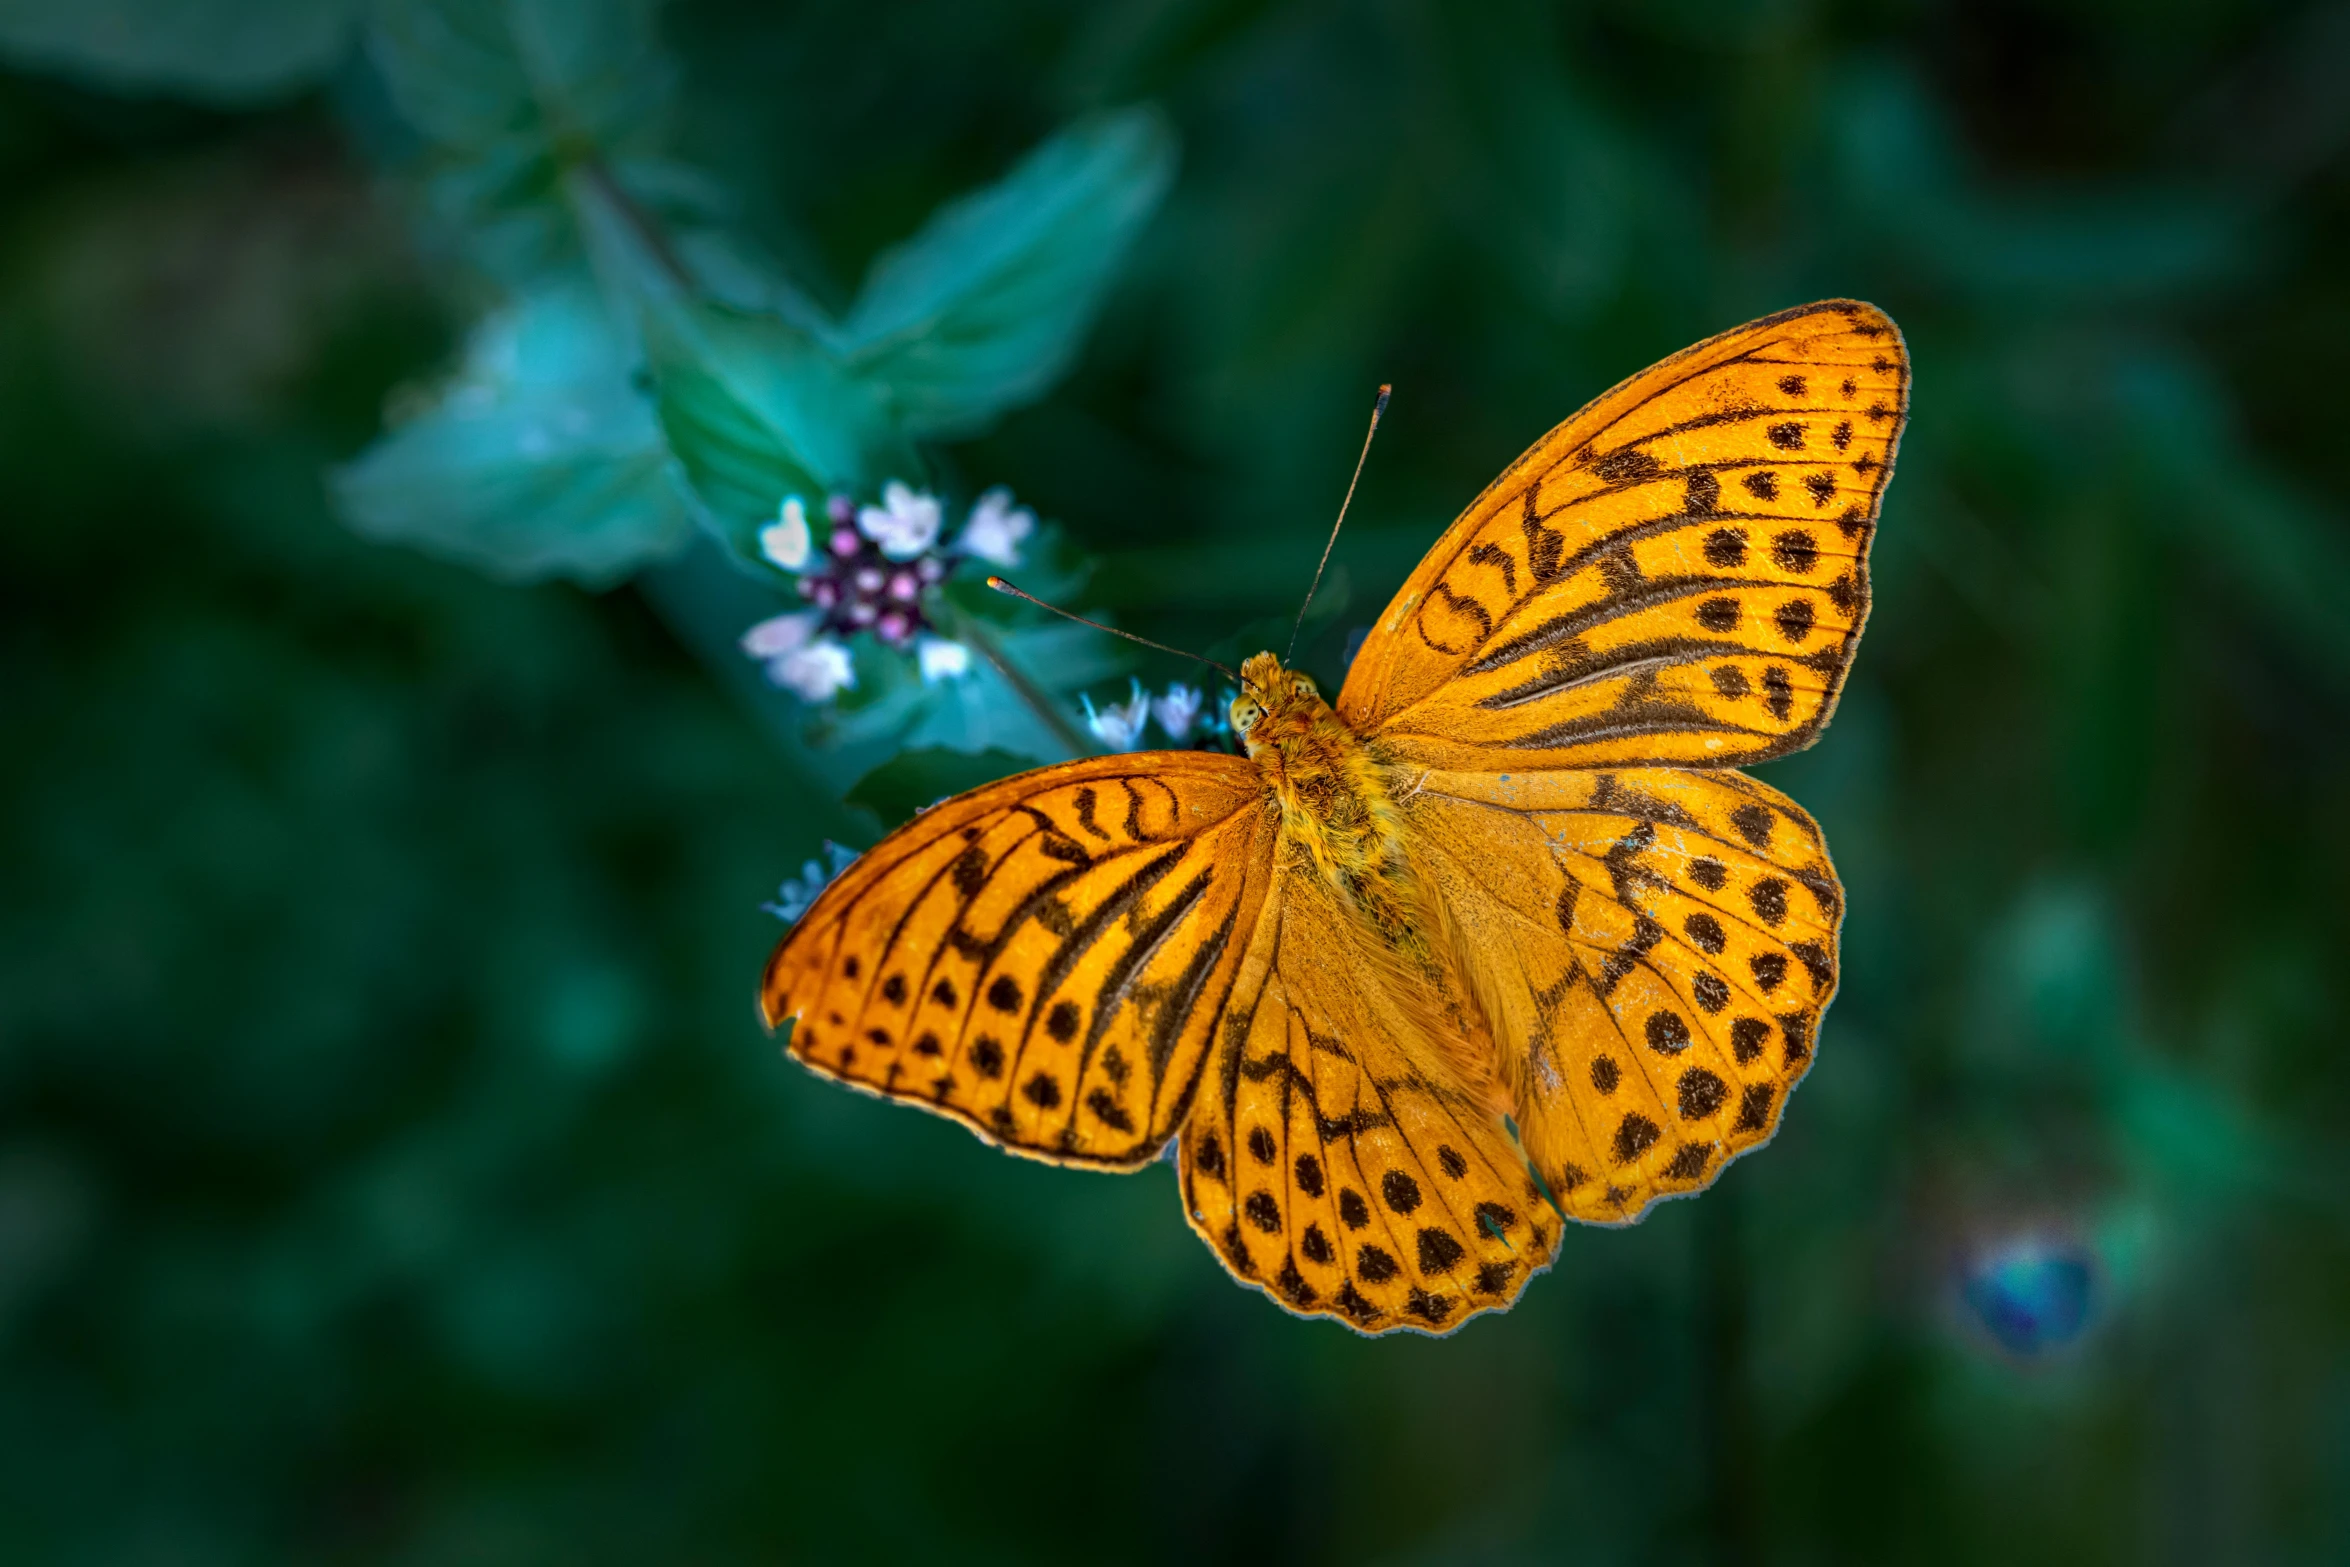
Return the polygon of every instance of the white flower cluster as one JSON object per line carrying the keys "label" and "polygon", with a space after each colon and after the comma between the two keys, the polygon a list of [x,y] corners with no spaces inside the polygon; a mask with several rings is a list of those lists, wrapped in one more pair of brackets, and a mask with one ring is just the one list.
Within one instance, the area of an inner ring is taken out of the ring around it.
{"label": "white flower cluster", "polygon": [[883,486],[880,504],[859,506],[847,495],[834,495],[827,501],[828,540],[820,547],[803,497],[784,497],[776,519],[757,534],[763,559],[798,578],[799,592],[814,608],[771,618],[751,627],[740,642],[745,653],[763,662],[769,680],[819,704],[856,685],[856,670],[847,639],[867,631],[887,647],[913,649],[922,678],[932,683],[963,678],[973,666],[970,648],[933,633],[925,611],[928,593],[966,556],[1007,570],[1021,564],[1021,547],[1038,526],[1033,511],[1015,505],[1010,490],[999,486],[981,494],[952,543],[941,544],[943,508],[938,497],[894,479]]}
{"label": "white flower cluster", "polygon": [[1122,703],[1110,703],[1097,710],[1089,694],[1081,697],[1089,731],[1113,753],[1139,749],[1149,722],[1154,718],[1170,742],[1180,745],[1189,741],[1199,724],[1206,699],[1203,690],[1171,682],[1163,695],[1151,696],[1137,679],[1131,682],[1129,699]]}

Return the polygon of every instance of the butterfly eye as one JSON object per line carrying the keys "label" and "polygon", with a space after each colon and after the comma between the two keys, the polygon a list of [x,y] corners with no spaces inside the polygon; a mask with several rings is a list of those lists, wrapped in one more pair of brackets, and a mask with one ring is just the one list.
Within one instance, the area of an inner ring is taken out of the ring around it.
{"label": "butterfly eye", "polygon": [[1245,733],[1252,729],[1262,714],[1262,709],[1255,701],[1244,697],[1234,702],[1230,711],[1231,722],[1237,731]]}

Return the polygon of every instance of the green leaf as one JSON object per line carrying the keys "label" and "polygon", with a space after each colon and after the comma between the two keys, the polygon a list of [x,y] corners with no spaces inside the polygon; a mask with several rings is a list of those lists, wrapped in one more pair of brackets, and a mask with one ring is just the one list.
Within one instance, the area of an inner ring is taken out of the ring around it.
{"label": "green leaf", "polygon": [[108,90],[168,93],[228,107],[289,94],[317,85],[350,49],[359,0],[48,0],[0,0],[0,55],[25,68],[53,71]]}
{"label": "green leaf", "polygon": [[1175,137],[1157,112],[1140,108],[1082,123],[1042,145],[1000,182],[943,206],[916,236],[879,257],[842,329],[842,341],[856,375],[882,391],[906,428],[916,436],[946,438],[974,433],[1002,413],[1041,394],[1066,369],[1120,259],[1163,195],[1175,170]]}
{"label": "green leaf", "polygon": [[433,203],[475,241],[479,261],[512,280],[575,258],[579,249],[564,185],[566,170],[592,160],[618,179],[656,152],[674,73],[657,46],[649,0],[377,0],[366,43],[395,104],[431,147]]}
{"label": "green leaf", "polygon": [[976,754],[935,746],[906,751],[862,776],[846,791],[845,802],[872,811],[888,829],[896,827],[934,803],[1035,766],[1034,759],[992,747]]}
{"label": "green leaf", "polygon": [[774,516],[784,495],[797,493],[813,504],[834,488],[870,493],[890,478],[919,482],[925,473],[918,456],[897,431],[871,388],[845,376],[836,360],[807,332],[781,319],[712,306],[675,303],[648,312],[645,343],[658,386],[659,418],[677,457],[725,540],[746,558],[756,559],[755,530]]}
{"label": "green leaf", "polygon": [[398,425],[333,477],[335,499],[351,527],[365,536],[455,558],[496,576],[521,580],[563,575],[589,584],[606,584],[674,551],[691,535],[691,523],[650,405],[630,381],[630,363],[592,287],[575,282],[543,288],[484,318],[471,337],[462,369],[423,414]]}

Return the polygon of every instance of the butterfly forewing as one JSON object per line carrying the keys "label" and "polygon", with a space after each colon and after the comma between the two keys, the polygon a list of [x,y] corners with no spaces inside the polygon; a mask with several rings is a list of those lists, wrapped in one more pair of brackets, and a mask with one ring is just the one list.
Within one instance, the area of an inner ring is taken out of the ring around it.
{"label": "butterfly forewing", "polygon": [[1728,1159],[1770,1138],[1786,1096],[1808,1067],[1818,1022],[1834,991],[1842,896],[1816,823],[1783,794],[1735,772],[1645,769],[1500,776],[1489,773],[1432,774],[1408,803],[1416,862],[1444,902],[1512,1070],[1520,1133],[1527,1152],[1568,1215],[1594,1223],[1626,1222],[1656,1199],[1706,1186]]}
{"label": "butterfly forewing", "polygon": [[1874,307],[1837,300],[1767,318],[1674,356],[1602,397],[1542,439],[1466,510],[1393,600],[1359,653],[1337,707],[1398,763],[1494,771],[1668,763],[1717,767],[1767,759],[1807,745],[1831,712],[1868,606],[1867,551],[1905,417],[1909,369],[1899,331]]}
{"label": "butterfly forewing", "polygon": [[1297,1313],[1334,1317],[1368,1333],[1403,1328],[1445,1332],[1480,1311],[1506,1306],[1551,1259],[1558,1230],[1496,1112],[1460,1090],[1422,1030],[1392,992],[1398,973],[1311,872],[1284,872],[1235,992],[1181,1147],[1183,1188],[1189,1220],[1236,1277],[1262,1287]]}
{"label": "butterfly forewing", "polygon": [[1255,764],[1209,753],[1146,753],[1074,763],[1013,778],[933,808],[855,863],[820,897],[770,961],[761,996],[769,1024],[797,1016],[790,1052],[813,1069],[886,1096],[938,1109],[1014,1150],[1061,1161],[1128,1167],[1150,1160],[1186,1114],[1215,1019],[1257,920],[1269,878],[1275,822]]}

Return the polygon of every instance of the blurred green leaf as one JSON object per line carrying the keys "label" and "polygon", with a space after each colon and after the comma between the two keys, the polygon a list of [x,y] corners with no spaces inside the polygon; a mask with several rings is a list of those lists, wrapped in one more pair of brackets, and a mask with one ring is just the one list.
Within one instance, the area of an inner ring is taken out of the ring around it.
{"label": "blurred green leaf", "polygon": [[577,249],[565,187],[566,170],[591,161],[625,183],[639,161],[653,161],[674,74],[654,35],[652,0],[574,3],[570,0],[376,0],[367,32],[367,48],[397,106],[428,144],[433,203],[475,243],[477,261],[515,282],[570,258]]}
{"label": "blurred green leaf", "polygon": [[333,491],[349,525],[367,537],[417,546],[512,580],[564,575],[589,584],[608,583],[676,550],[690,536],[691,524],[648,398],[631,383],[631,369],[593,288],[579,282],[548,286],[490,315],[473,332],[462,369],[425,412],[397,426],[334,476]]}
{"label": "blurred green leaf", "polygon": [[168,93],[228,107],[310,89],[335,68],[349,50],[361,0],[0,0],[0,55],[23,67],[57,72],[111,91]]}
{"label": "blurred green leaf", "polygon": [[659,418],[674,451],[726,540],[746,559],[756,559],[755,528],[774,516],[784,495],[799,494],[813,505],[834,488],[873,493],[889,478],[920,482],[926,473],[919,456],[894,428],[871,388],[851,379],[812,336],[782,319],[678,301],[649,313],[645,341],[658,389]]}
{"label": "blurred green leaf", "polygon": [[972,434],[1012,407],[1035,398],[1065,372],[1120,260],[1172,181],[1176,139],[1161,114],[1140,108],[1081,123],[1037,148],[1000,182],[946,204],[915,236],[878,257],[839,334],[848,361],[859,378],[881,389],[906,428],[917,436],[947,438]]}
{"label": "blurred green leaf", "polygon": [[584,139],[600,147],[623,145],[646,130],[669,97],[672,75],[655,52],[650,0],[579,4],[564,0],[377,0],[370,16],[369,49],[401,110],[426,136],[453,153],[509,140],[532,144],[551,157],[559,140]]}
{"label": "blurred green leaf", "polygon": [[845,794],[846,803],[874,812],[886,828],[895,828],[932,804],[1034,766],[1033,758],[994,748],[973,753],[937,746],[907,750],[859,778]]}

